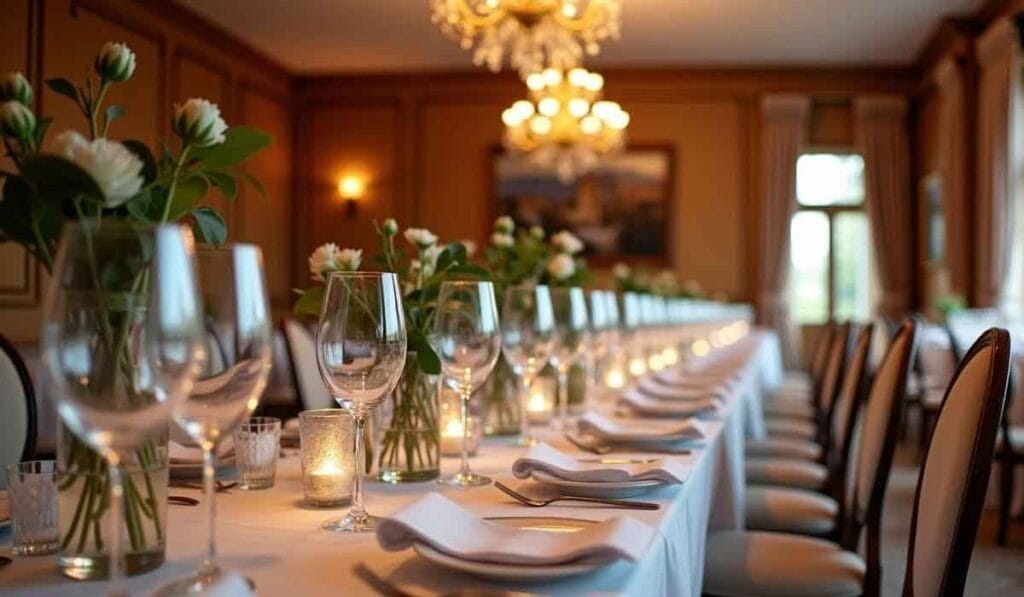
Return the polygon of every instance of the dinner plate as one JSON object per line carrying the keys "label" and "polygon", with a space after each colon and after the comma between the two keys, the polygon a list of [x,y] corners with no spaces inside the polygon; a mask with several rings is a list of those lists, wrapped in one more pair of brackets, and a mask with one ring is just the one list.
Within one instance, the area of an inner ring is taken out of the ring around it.
{"label": "dinner plate", "polygon": [[0,529],[8,527],[11,523],[10,505],[7,490],[0,490]]}
{"label": "dinner plate", "polygon": [[[413,544],[414,551],[423,558],[438,565],[490,580],[513,582],[547,582],[590,572],[608,564],[610,562],[575,562],[553,565],[538,565],[506,564],[466,560],[442,552],[428,545],[419,542]],[[569,533],[579,531],[598,522],[583,519],[548,517],[490,517],[485,520],[519,529],[527,529],[558,533]]]}
{"label": "dinner plate", "polygon": [[560,493],[585,497],[608,498],[625,498],[635,496],[646,492],[662,484],[662,481],[653,479],[621,482],[585,482],[562,479],[542,470],[532,470],[531,475],[532,479],[544,485],[555,487]]}

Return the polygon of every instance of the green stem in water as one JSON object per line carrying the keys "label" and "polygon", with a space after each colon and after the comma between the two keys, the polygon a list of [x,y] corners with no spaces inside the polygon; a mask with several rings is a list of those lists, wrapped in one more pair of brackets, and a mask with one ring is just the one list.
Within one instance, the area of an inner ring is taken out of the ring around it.
{"label": "green stem in water", "polygon": [[167,223],[170,213],[170,208],[173,201],[179,178],[188,153],[191,148],[190,145],[183,143],[180,154],[174,168],[168,190],[167,200],[164,207],[160,222]]}

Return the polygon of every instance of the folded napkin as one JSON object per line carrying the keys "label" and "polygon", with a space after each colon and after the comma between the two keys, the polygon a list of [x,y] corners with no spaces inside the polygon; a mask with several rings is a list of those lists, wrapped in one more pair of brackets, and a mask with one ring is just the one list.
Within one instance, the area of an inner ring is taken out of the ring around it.
{"label": "folded napkin", "polygon": [[654,398],[666,400],[684,400],[713,398],[723,400],[729,391],[729,387],[723,384],[709,385],[702,387],[691,387],[669,386],[662,383],[651,377],[645,377],[638,380],[637,388],[643,393]]}
{"label": "folded napkin", "polygon": [[600,483],[612,483],[633,481],[656,480],[676,484],[683,483],[689,470],[679,459],[658,459],[653,462],[645,463],[614,465],[581,463],[576,459],[559,451],[546,443],[539,443],[531,448],[525,455],[514,462],[512,470],[515,476],[522,479],[529,478],[533,471],[542,471],[558,478],[570,481]]}
{"label": "folded napkin", "polygon": [[671,386],[704,388],[709,386],[728,385],[735,383],[736,379],[735,370],[729,372],[712,374],[700,372],[696,373],[687,371],[677,367],[673,367],[657,372],[653,377],[663,384]]}
{"label": "folded napkin", "polygon": [[706,424],[696,419],[688,419],[684,421],[664,421],[649,419],[609,418],[590,410],[577,421],[578,430],[582,433],[589,434],[606,441],[613,442],[677,441],[703,439],[707,434]]}
{"label": "folded napkin", "polygon": [[619,403],[640,416],[675,417],[688,417],[692,416],[705,417],[717,416],[725,412],[722,402],[714,397],[708,397],[683,400],[667,400],[652,398],[634,389],[624,392],[620,397]]}
{"label": "folded napkin", "polygon": [[657,532],[654,528],[636,519],[627,517],[608,519],[571,534],[529,529],[518,529],[485,520],[437,493],[429,493],[389,518],[378,522],[377,541],[385,551],[401,551],[417,543],[426,544],[448,555],[470,561],[518,565],[540,566],[573,563],[605,563],[620,559],[640,561]]}

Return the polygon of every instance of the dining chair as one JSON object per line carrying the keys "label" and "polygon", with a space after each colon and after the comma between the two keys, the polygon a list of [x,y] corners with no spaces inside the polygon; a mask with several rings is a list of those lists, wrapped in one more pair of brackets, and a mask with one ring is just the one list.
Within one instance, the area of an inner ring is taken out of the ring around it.
{"label": "dining chair", "polygon": [[[901,346],[893,359],[887,357],[874,383],[866,406],[865,427],[858,458],[853,495],[838,542],[781,533],[728,531],[714,534],[709,539],[705,571],[705,594],[726,597],[745,595],[827,596],[878,595],[881,587],[881,521],[884,496],[897,436],[899,407],[913,351],[914,333],[896,337]],[[931,442],[919,475],[909,535],[910,539],[903,594],[915,597],[962,595],[983,504],[1000,415],[1005,400],[1009,359],[1009,336],[1003,329],[986,332],[975,344],[954,375],[946,392],[936,428],[941,441]],[[862,531],[866,539],[864,559],[857,554]]]}
{"label": "dining chair", "polygon": [[303,409],[307,410],[314,409],[333,408],[338,406],[327,389],[320,376],[317,363],[315,341],[312,334],[304,323],[292,318],[286,318],[282,324],[287,350],[291,363],[295,386]]}
{"label": "dining chair", "polygon": [[931,324],[924,327],[918,357],[921,374],[920,401],[918,405],[918,451],[922,456],[926,449],[930,438],[930,434],[942,402],[947,387],[962,356],[958,343],[948,327]]}
{"label": "dining chair", "polygon": [[[832,427],[831,442],[824,462],[828,476],[823,490],[819,492],[787,487],[750,485],[746,490],[746,523],[748,529],[797,533],[836,539],[835,535],[845,511],[848,491],[853,468],[850,464],[855,430],[868,379],[869,357],[874,330],[872,325],[863,327],[859,333],[836,402],[836,410],[831,422]],[[799,457],[792,454],[782,456]]]}
{"label": "dining chair", "polygon": [[814,414],[813,398],[817,395],[826,364],[836,325],[831,319],[820,330],[815,341],[809,367],[806,372],[789,371],[780,386],[769,392],[764,407],[765,414],[796,415],[813,418]]}
{"label": "dining chair", "polygon": [[997,545],[1005,546],[1008,538],[1016,479],[1016,469],[1024,464],[1024,426],[1014,419],[1014,410],[1012,406],[1021,382],[1019,367],[1023,364],[1017,361],[1011,367],[1007,394],[1006,405],[1002,419],[994,458],[999,467],[998,525],[996,539]]}
{"label": "dining chair", "polygon": [[32,383],[28,370],[22,358],[6,337],[0,334],[0,420],[4,429],[0,436],[0,488],[6,488],[6,466],[10,464],[32,459],[35,453],[37,434],[37,422],[36,401]]}

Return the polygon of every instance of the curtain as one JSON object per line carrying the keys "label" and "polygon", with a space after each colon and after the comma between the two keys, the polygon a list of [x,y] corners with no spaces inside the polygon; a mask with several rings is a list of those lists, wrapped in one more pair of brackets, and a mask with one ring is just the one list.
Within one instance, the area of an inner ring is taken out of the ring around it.
{"label": "curtain", "polygon": [[784,361],[789,367],[798,363],[796,342],[789,321],[789,313],[785,293],[788,274],[788,256],[790,220],[796,207],[796,160],[805,141],[810,104],[808,97],[789,95],[764,96],[761,104],[762,122],[761,174],[763,185],[763,201],[760,217],[761,227],[759,256],[760,288],[759,307],[761,323],[778,331]]}
{"label": "curtain", "polygon": [[912,231],[910,183],[910,157],[907,122],[907,101],[902,96],[860,96],[854,99],[855,141],[865,160],[865,203],[871,225],[879,281],[881,286],[881,298],[878,310],[881,315],[897,320],[905,315],[911,305],[912,271]]}
{"label": "curtain", "polygon": [[946,239],[944,260],[949,272],[952,291],[965,297],[970,284],[970,253],[966,240],[972,237],[967,227],[967,163],[965,83],[963,72],[956,57],[948,57],[933,70],[932,79],[936,86],[939,100],[938,158],[941,183],[941,195],[944,212]]}
{"label": "curtain", "polygon": [[976,51],[980,69],[978,101],[977,197],[976,236],[977,240],[975,304],[979,307],[1003,307],[1009,289],[1006,282],[1011,272],[1013,239],[1016,220],[1014,137],[1019,82],[1020,46],[1015,26],[1004,18],[992,25],[978,40]]}

